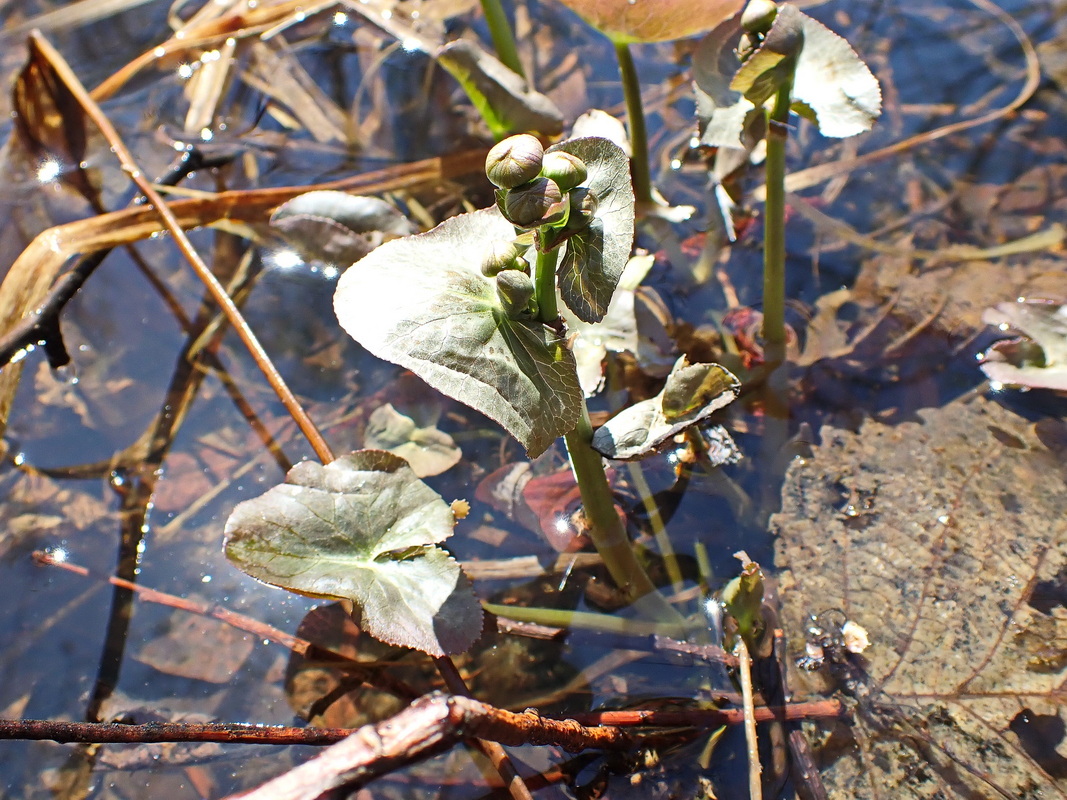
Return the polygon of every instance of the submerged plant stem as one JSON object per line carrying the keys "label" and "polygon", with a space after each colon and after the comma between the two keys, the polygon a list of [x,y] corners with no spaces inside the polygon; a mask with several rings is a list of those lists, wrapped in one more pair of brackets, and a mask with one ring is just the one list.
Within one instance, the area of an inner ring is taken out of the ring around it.
{"label": "submerged plant stem", "polygon": [[503,8],[499,0],[481,0],[481,4],[497,56],[501,62],[521,77],[526,78],[517,50],[514,35]]}
{"label": "submerged plant stem", "polygon": [[559,317],[556,299],[556,267],[559,250],[556,248],[546,253],[538,251],[534,271],[535,297],[538,308],[538,319],[545,323],[555,322]]}
{"label": "submerged plant stem", "polygon": [[632,153],[631,160],[632,179],[637,204],[648,204],[652,202],[652,189],[645,119],[642,105],[640,83],[628,45],[624,43],[616,43],[615,47],[626,104]]}
{"label": "submerged plant stem", "polygon": [[764,310],[763,331],[766,359],[772,366],[785,360],[785,325],[784,320],[785,294],[785,150],[788,132],[787,124],[791,101],[792,77],[778,89],[773,108],[768,113],[767,131],[765,224],[764,231]]}
{"label": "submerged plant stem", "polygon": [[600,454],[591,448],[592,428],[584,402],[581,417],[575,429],[565,437],[570,460],[580,491],[584,512],[590,525],[590,537],[613,579],[635,607],[655,621],[679,624],[684,621],[681,615],[658,591],[634,552],[632,544],[616,511],[613,497]]}

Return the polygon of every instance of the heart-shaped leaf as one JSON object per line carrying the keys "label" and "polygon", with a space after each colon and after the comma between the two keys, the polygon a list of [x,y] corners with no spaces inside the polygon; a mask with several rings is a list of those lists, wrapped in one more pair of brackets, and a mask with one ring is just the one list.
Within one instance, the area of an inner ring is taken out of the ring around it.
{"label": "heart-shaped leaf", "polygon": [[615,143],[598,136],[565,141],[547,149],[545,154],[557,151],[569,153],[584,161],[588,171],[587,179],[582,185],[595,197],[597,204],[593,222],[567,240],[567,247],[558,269],[558,283],[562,299],[578,318],[586,322],[599,322],[604,316],[620,277],[629,259],[633,241],[635,210],[635,201],[629,171],[629,160],[624,151]]}
{"label": "heart-shaped leaf", "polygon": [[735,399],[739,394],[740,382],[729,371],[717,364],[689,364],[683,355],[675,365],[663,390],[656,396],[625,409],[596,430],[592,442],[593,448],[606,457],[617,460],[636,460],[654,453],[672,437],[686,428],[700,422]]}
{"label": "heart-shaped leaf", "polygon": [[449,505],[417,478],[402,458],[383,451],[364,450],[340,458],[325,466],[312,462],[299,463],[288,472],[286,482],[258,497],[238,504],[226,523],[226,557],[249,575],[267,583],[312,596],[351,600],[362,609],[362,625],[368,633],[384,642],[414,648],[437,656],[464,652],[477,638],[482,628],[482,610],[458,564],[436,544],[451,535],[455,520]]}
{"label": "heart-shaped leaf", "polygon": [[496,420],[526,447],[532,457],[543,453],[556,438],[574,429],[582,402],[573,356],[557,331],[533,320],[510,316],[501,303],[494,278],[485,277],[479,268],[488,249],[496,242],[514,240],[515,229],[493,208],[453,217],[427,233],[389,242],[372,252],[342,275],[334,298],[335,310],[342,327],[372,354],[411,370],[434,388]]}
{"label": "heart-shaped leaf", "polygon": [[589,24],[617,43],[663,41],[688,37],[711,29],[723,20],[732,16],[742,9],[743,0],[560,0],[563,4],[575,11]]}

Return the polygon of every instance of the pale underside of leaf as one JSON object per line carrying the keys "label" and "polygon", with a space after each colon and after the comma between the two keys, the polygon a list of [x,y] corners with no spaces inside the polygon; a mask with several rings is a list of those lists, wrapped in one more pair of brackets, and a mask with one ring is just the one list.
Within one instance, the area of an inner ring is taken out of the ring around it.
{"label": "pale underside of leaf", "polygon": [[482,275],[479,266],[490,243],[514,239],[514,229],[494,208],[453,217],[428,233],[387,243],[350,268],[339,280],[334,307],[342,327],[372,354],[411,370],[437,390],[495,419],[527,448],[532,456],[539,455],[558,437],[570,431],[577,422],[582,397],[572,355],[557,332],[533,320],[511,319],[501,306],[493,280]]}
{"label": "pale underside of leaf", "polygon": [[[981,367],[989,379],[1004,385],[1051,389],[1055,391],[1067,392],[1067,306],[1049,302],[1024,300],[1015,302],[1001,303],[983,313],[982,321],[990,325],[1018,330],[1034,343],[1028,349],[1025,342],[1012,340],[995,343],[985,355]],[[1040,357],[1032,364],[1019,356],[1035,346],[1040,349]]]}
{"label": "pale underside of leaf", "polygon": [[402,458],[382,451],[361,451],[324,466],[306,461],[289,470],[286,483],[272,488],[262,496],[239,504],[229,518],[225,531],[227,556],[245,572],[264,582],[312,596],[352,600],[362,609],[362,624],[369,634],[389,643],[415,648],[437,655],[460,652],[472,643],[481,629],[481,610],[457,563],[435,544],[451,534],[454,518],[448,505],[432,490],[416,478]]}
{"label": "pale underside of leaf", "polygon": [[856,434],[824,427],[815,457],[791,467],[784,492],[782,512],[771,521],[779,536],[777,551],[784,626],[793,651],[802,651],[811,615],[835,609],[868,631],[872,645],[864,652],[874,706],[859,715],[866,732],[855,755],[836,759],[823,778],[832,797],[1067,797],[1067,783],[1048,774],[1015,733],[1039,715],[1062,727],[1066,720],[1067,614],[1029,602],[1036,586],[1061,587],[1067,563],[1067,498],[1063,450],[1049,450],[1034,424],[982,398],[923,413],[921,422],[888,427],[870,421]]}

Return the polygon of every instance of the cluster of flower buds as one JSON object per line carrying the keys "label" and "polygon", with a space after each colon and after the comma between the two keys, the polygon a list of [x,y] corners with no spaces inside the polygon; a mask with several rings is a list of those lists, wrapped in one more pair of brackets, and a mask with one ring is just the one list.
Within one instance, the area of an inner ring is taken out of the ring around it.
{"label": "cluster of flower buds", "polygon": [[[557,151],[545,152],[540,141],[532,135],[520,134],[503,140],[491,149],[486,158],[486,176],[496,187],[497,206],[504,217],[518,228],[537,231],[538,249],[545,251],[553,249],[592,222],[597,209],[597,199],[588,188],[582,186],[588,176],[588,169],[581,159],[567,152]],[[497,277],[497,286],[503,305],[512,313],[537,313],[532,307],[534,294],[529,265],[524,257],[533,241],[528,232],[509,242],[501,242],[493,246],[483,260],[482,271],[487,277]]]}

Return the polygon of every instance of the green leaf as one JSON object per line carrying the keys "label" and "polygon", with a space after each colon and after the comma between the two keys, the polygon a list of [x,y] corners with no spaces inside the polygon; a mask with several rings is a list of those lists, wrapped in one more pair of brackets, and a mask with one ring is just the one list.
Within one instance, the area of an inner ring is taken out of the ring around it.
{"label": "green leaf", "polygon": [[747,116],[755,111],[755,105],[745,98],[742,93],[731,86],[731,82],[742,65],[735,52],[743,32],[737,17],[721,23],[699,42],[693,56],[693,75],[696,86],[697,112],[702,125],[701,143],[708,146],[739,148],[745,147],[742,138]]}
{"label": "green leaf", "polygon": [[362,609],[362,627],[374,637],[391,644],[410,647],[438,656],[463,652],[477,639],[482,627],[482,610],[458,564],[437,544],[452,534],[454,515],[441,497],[417,478],[403,459],[382,451],[364,450],[340,458],[325,466],[305,461],[290,469],[285,482],[257,498],[240,503],[227,521],[225,532],[226,557],[249,575],[267,583],[311,596],[351,600]]}
{"label": "green leaf", "polygon": [[535,456],[542,454],[555,439],[573,429],[578,420],[582,399],[572,355],[559,333],[535,320],[511,318],[501,304],[494,278],[483,275],[480,268],[485,253],[494,242],[514,240],[514,228],[493,208],[453,217],[427,233],[385,243],[344,273],[339,281],[333,304],[342,327],[372,354],[411,370],[434,388],[496,420]]}
{"label": "green leaf", "polygon": [[[663,390],[656,396],[628,407],[595,431],[592,442],[593,448],[606,457],[617,460],[636,460],[654,453],[674,436],[690,426],[701,422],[717,410],[732,402],[738,396],[740,383],[729,371],[717,364],[688,364],[684,356],[675,365]],[[727,448],[723,452],[734,453],[733,449]]]}
{"label": "green leaf", "polygon": [[877,80],[844,38],[839,36],[815,20],[790,6],[781,6],[778,14],[787,9],[801,18],[804,36],[804,46],[797,63],[793,94],[794,110],[804,116],[803,107],[810,109],[815,116],[820,131],[824,136],[838,138],[850,137],[870,130],[881,112],[881,91]]}
{"label": "green leaf", "polygon": [[693,68],[697,88],[698,112],[705,126],[701,136],[702,143],[712,146],[740,147],[749,114],[772,96],[787,78],[788,71],[795,65],[792,95],[793,111],[816,123],[824,136],[841,138],[858,134],[870,129],[881,110],[881,96],[878,82],[845,40],[791,5],[781,4],[771,30],[761,45],[742,65],[735,52],[742,33],[738,20],[732,19],[721,24],[701,41],[694,55]]}
{"label": "green leaf", "polygon": [[684,38],[709,30],[741,10],[743,0],[561,0],[561,2],[579,14],[586,22],[618,43],[662,41]]}
{"label": "green leaf", "polygon": [[629,160],[624,151],[615,143],[598,136],[569,140],[548,148],[545,153],[560,151],[569,153],[584,161],[589,175],[583,184],[597,200],[597,207],[593,223],[568,239],[565,253],[558,268],[558,283],[562,299],[578,318],[586,322],[599,322],[604,316],[620,277],[629,259],[633,241],[635,210],[635,202],[629,170]]}
{"label": "green leaf", "polygon": [[510,134],[537,131],[547,135],[561,134],[563,127],[563,115],[547,96],[533,90],[525,80],[475,44],[464,39],[448,43],[436,52],[437,62],[457,80],[487,124],[496,140],[502,139]]}
{"label": "green leaf", "polygon": [[756,654],[760,652],[760,641],[765,630],[762,607],[764,598],[764,576],[758,564],[750,559],[745,551],[740,551],[734,554],[742,563],[742,572],[725,586],[722,593],[722,602],[725,609],[736,622],[737,630],[751,653]]}

